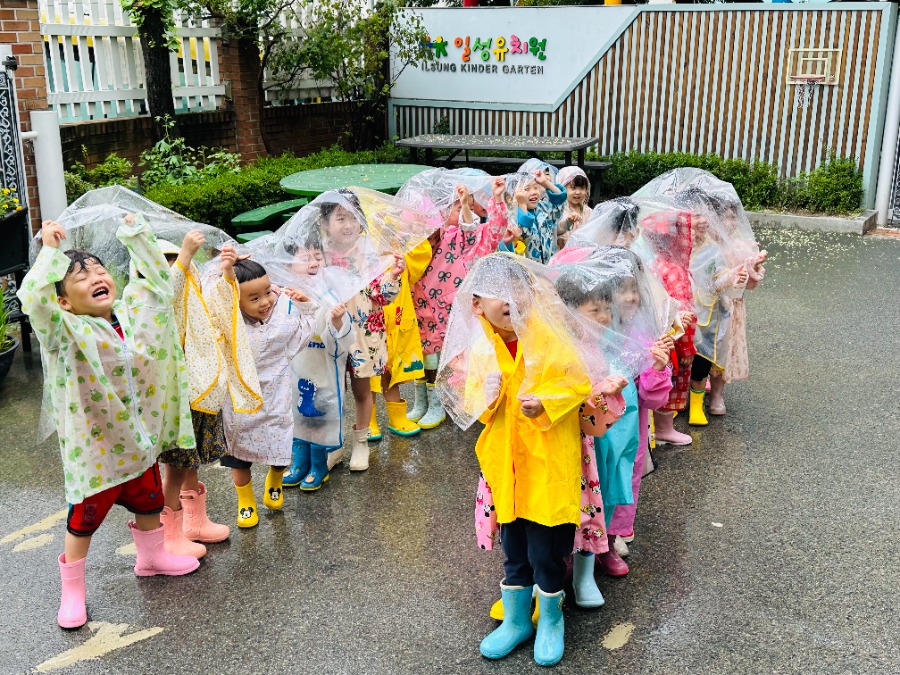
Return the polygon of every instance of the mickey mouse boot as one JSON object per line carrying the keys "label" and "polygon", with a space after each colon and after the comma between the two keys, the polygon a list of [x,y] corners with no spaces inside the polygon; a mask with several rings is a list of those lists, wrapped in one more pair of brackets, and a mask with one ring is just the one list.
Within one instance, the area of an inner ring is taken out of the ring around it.
{"label": "mickey mouse boot", "polygon": [[252,480],[243,486],[235,486],[238,498],[238,510],[237,523],[239,528],[251,528],[257,526],[259,521],[258,516],[258,508],[253,489]]}
{"label": "mickey mouse boot", "polygon": [[310,456],[311,458],[311,467],[309,473],[303,480],[300,486],[301,491],[315,491],[321,488],[322,485],[329,480],[329,471],[327,465],[328,450],[321,446],[312,444]]}
{"label": "mickey mouse boot", "polygon": [[418,424],[409,420],[406,415],[406,401],[402,400],[398,402],[385,401],[387,411],[389,420],[389,430],[396,435],[408,437],[419,434],[421,430]]}
{"label": "mickey mouse boot", "polygon": [[414,383],[414,396],[412,408],[407,412],[406,417],[413,422],[417,422],[426,414],[428,407],[428,402],[427,389],[425,380],[416,380]]}
{"label": "mickey mouse boot", "polygon": [[207,492],[205,485],[200,481],[198,490],[184,490],[179,494],[183,512],[183,530],[188,539],[205,543],[217,543],[226,540],[230,535],[230,528],[226,525],[213,522],[208,517],[206,508]]}
{"label": "mickey mouse boot", "polygon": [[283,507],[283,469],[278,469],[270,466],[265,480],[264,505],[271,510],[281,510]]}
{"label": "mickey mouse boot", "polygon": [[426,413],[418,422],[420,428],[425,429],[430,429],[435,428],[445,421],[446,414],[440,400],[434,384],[427,384],[426,386],[428,401],[428,408]]}
{"label": "mickey mouse boot", "polygon": [[558,663],[562,658],[564,650],[564,622],[562,610],[564,595],[563,590],[549,595],[538,588],[538,599],[541,610],[534,647],[534,659],[537,664],[543,666],[552,666]]}
{"label": "mickey mouse boot", "polygon": [[139,530],[134,522],[128,522],[137,551],[137,556],[134,569],[136,576],[152,576],[159,575],[178,576],[187,574],[196,570],[200,564],[196,557],[188,555],[175,555],[167,552],[164,543],[164,527],[162,526],[154,530],[146,531]]}
{"label": "mickey mouse boot", "polygon": [[508,586],[501,584],[501,594],[504,610],[504,616],[503,623],[495,630],[482,640],[480,647],[481,654],[487,659],[500,659],[506,657],[518,646],[534,635],[534,627],[531,620],[532,587]]}
{"label": "mickey mouse boot", "polygon": [[66,563],[64,552],[58,558],[61,580],[61,596],[58,614],[58,623],[60,627],[67,629],[81,628],[87,621],[86,609],[85,558],[73,563]]}
{"label": "mickey mouse boot", "polygon": [[292,462],[288,470],[284,475],[282,481],[284,487],[298,487],[309,472],[310,468],[310,444],[294,437],[292,447]]}
{"label": "mickey mouse boot", "polygon": [[164,543],[166,551],[174,555],[189,555],[199,559],[206,555],[206,547],[201,544],[191,541],[185,534],[183,530],[183,522],[184,510],[173,511],[170,507],[164,507],[159,517],[164,530]]}

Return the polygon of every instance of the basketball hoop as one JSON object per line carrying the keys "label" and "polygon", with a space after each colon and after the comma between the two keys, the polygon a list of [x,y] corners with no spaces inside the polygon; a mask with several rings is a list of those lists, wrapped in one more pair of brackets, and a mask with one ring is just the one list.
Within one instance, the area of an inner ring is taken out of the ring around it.
{"label": "basketball hoop", "polygon": [[797,88],[795,96],[795,104],[797,108],[805,109],[809,106],[814,92],[817,86],[821,84],[825,79],[825,75],[811,75],[811,74],[796,78],[794,83]]}

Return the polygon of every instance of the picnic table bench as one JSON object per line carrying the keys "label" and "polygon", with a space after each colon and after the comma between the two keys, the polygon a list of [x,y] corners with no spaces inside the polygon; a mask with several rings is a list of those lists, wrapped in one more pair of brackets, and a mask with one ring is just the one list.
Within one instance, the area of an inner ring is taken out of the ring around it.
{"label": "picnic table bench", "polygon": [[449,165],[463,151],[466,155],[466,161],[472,161],[467,152],[473,150],[482,150],[506,152],[521,151],[536,154],[555,152],[564,152],[564,165],[572,165],[573,153],[577,156],[576,164],[583,168],[585,164],[585,155],[587,148],[597,145],[598,141],[597,137],[554,137],[432,134],[425,134],[395,141],[396,146],[410,148],[411,160],[416,163],[419,149],[425,149],[426,164],[434,165],[434,150],[439,149],[452,151],[445,159],[445,165]]}
{"label": "picnic table bench", "polygon": [[277,223],[279,226],[284,219],[291,216],[308,203],[307,198],[302,198],[283,201],[254,209],[240,214],[234,217],[231,222],[232,227],[238,230],[242,230],[251,227],[263,227]]}

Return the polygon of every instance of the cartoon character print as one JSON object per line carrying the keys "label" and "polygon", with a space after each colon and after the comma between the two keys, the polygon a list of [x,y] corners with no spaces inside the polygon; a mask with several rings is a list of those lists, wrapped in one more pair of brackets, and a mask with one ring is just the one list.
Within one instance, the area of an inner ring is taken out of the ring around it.
{"label": "cartoon character print", "polygon": [[597,465],[595,459],[593,437],[582,434],[581,522],[575,536],[575,551],[586,551],[597,554],[608,551],[608,542],[605,533],[605,519]]}

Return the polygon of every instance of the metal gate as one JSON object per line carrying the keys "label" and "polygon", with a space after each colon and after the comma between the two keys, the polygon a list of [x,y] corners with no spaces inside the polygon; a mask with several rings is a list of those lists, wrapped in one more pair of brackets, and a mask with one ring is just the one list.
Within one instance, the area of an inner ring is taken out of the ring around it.
{"label": "metal gate", "polygon": [[20,128],[15,93],[15,86],[12,73],[4,68],[0,68],[0,184],[17,192],[22,203],[27,206],[27,191],[22,153],[22,146],[19,133]]}

